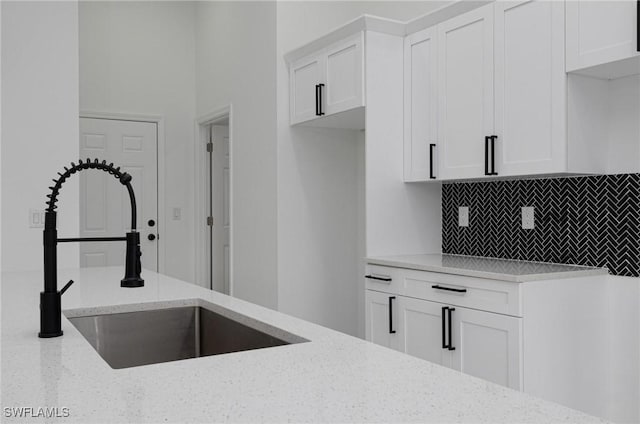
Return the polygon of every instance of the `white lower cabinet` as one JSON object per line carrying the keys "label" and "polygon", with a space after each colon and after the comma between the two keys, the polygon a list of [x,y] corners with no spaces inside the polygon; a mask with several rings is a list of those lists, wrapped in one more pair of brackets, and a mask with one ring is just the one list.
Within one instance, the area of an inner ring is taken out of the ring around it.
{"label": "white lower cabinet", "polygon": [[521,390],[522,349],[521,344],[521,318],[504,315],[403,296],[367,290],[366,295],[367,322],[366,327],[367,339],[371,341],[444,366],[515,389]]}
{"label": "white lower cabinet", "polygon": [[400,350],[408,354],[442,365],[451,367],[452,359],[450,351],[444,347],[446,331],[442,333],[446,317],[443,313],[444,304],[405,297],[400,296],[398,302],[399,321],[398,326],[400,341]]}
{"label": "white lower cabinet", "polygon": [[365,297],[366,331],[366,339],[374,343],[397,350],[400,350],[399,334],[394,326],[394,318],[397,322],[397,310],[394,311],[394,303],[397,299],[397,296],[371,290],[367,290]]}
{"label": "white lower cabinet", "polygon": [[515,389],[522,390],[522,318],[508,316],[465,308],[455,307],[451,315],[452,336],[451,341],[452,349],[452,367],[464,373]]}

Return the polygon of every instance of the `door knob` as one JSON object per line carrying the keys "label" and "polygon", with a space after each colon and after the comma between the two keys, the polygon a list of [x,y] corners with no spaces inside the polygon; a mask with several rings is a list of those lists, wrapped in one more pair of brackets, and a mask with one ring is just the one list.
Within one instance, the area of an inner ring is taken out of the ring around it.
{"label": "door knob", "polygon": [[155,221],[153,219],[149,219],[151,220],[148,220],[148,226],[150,227],[154,227],[155,225]]}
{"label": "door knob", "polygon": [[156,239],[156,235],[154,234],[148,234],[147,239],[148,237],[148,240],[152,241]]}

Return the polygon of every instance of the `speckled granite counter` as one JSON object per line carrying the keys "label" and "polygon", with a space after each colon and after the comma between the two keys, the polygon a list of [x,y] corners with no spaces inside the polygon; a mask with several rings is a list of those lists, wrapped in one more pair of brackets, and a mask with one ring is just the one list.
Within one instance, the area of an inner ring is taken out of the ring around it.
{"label": "speckled granite counter", "polygon": [[558,264],[466,256],[439,254],[421,254],[417,255],[387,256],[383,257],[370,257],[366,259],[367,263],[372,264],[411,269],[459,275],[515,282],[522,282],[599,275],[604,275],[608,273],[606,268],[599,268]]}
{"label": "speckled granite counter", "polygon": [[[73,279],[77,282],[63,295],[63,309],[176,301],[182,299],[200,299],[266,323],[309,340],[305,343],[115,370],[109,367],[67,319],[63,318],[64,337],[50,339],[37,339],[39,323],[38,299],[43,279],[40,273],[2,273],[2,407],[68,407],[69,417],[49,420],[29,418],[21,421],[101,422],[373,422],[598,422],[597,418],[415,358],[267,309],[164,276],[145,271],[145,288],[123,289],[118,286],[123,270],[118,267],[59,271],[59,282]],[[3,408],[3,422],[14,421],[7,417]]]}

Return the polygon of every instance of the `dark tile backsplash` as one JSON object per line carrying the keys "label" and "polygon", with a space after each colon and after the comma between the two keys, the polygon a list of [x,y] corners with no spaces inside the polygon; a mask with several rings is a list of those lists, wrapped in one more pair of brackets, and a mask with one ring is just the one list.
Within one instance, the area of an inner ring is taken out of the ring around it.
{"label": "dark tile backsplash", "polygon": [[[459,183],[445,183],[442,188],[443,228],[443,253],[607,267],[612,275],[640,277],[640,174],[623,174],[617,175]],[[527,230],[521,228],[521,210],[523,206],[535,206],[535,228]],[[469,206],[469,227],[458,227],[458,206]]]}

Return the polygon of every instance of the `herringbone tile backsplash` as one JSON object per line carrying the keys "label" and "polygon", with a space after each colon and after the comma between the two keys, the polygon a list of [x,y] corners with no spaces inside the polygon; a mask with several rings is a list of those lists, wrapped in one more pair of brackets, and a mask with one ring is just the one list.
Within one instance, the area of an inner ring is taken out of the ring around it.
{"label": "herringbone tile backsplash", "polygon": [[[640,277],[640,174],[613,175],[525,180],[498,181],[444,184],[442,190],[443,234],[443,253],[607,267],[612,275]],[[535,228],[527,230],[521,228],[521,210],[523,206],[535,206]],[[469,227],[458,227],[458,206],[469,206]]]}

